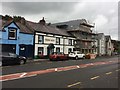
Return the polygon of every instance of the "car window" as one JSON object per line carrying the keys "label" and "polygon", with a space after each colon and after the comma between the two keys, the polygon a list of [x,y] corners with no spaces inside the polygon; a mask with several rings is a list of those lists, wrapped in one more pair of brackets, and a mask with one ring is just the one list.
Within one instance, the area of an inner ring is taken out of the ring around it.
{"label": "car window", "polygon": [[79,52],[77,52],[77,54],[82,54]]}

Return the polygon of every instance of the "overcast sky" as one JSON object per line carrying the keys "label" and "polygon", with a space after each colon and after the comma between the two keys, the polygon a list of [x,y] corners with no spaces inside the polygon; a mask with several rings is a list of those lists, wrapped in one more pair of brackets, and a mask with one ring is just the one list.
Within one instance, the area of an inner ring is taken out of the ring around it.
{"label": "overcast sky", "polygon": [[95,30],[100,33],[105,33],[105,35],[111,35],[112,39],[118,39],[118,0],[109,0],[111,1],[106,0],[102,1],[104,0],[99,1],[99,2],[95,0],[89,0],[89,2],[86,0],[75,0],[70,2],[66,1],[67,2],[62,2],[62,0],[58,2],[38,2],[38,0],[35,0],[35,2],[15,2],[15,0],[11,0],[13,2],[4,2],[9,0],[3,0],[5,1],[0,4],[1,8],[1,14],[4,15],[9,15],[14,16],[12,15],[21,16],[25,17],[26,20],[37,22],[43,17],[45,17],[47,23],[48,22],[54,23],[68,21],[70,20],[83,19],[83,18],[88,20],[91,23],[95,23]]}

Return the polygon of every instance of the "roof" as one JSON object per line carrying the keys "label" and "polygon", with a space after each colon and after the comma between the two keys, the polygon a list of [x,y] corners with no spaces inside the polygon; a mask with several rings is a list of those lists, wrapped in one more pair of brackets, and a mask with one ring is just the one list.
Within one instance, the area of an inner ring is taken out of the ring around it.
{"label": "roof", "polygon": [[25,24],[25,25],[19,22],[16,22],[12,20],[8,21],[7,21],[0,19],[0,30],[4,31],[3,30],[3,29],[12,23],[16,23],[15,24],[20,30],[20,32],[25,33],[27,33],[32,34],[34,31],[31,27]]}
{"label": "roof", "polygon": [[96,38],[99,39],[101,39],[104,35],[104,33],[98,33]]}
{"label": "roof", "polygon": [[[89,32],[91,27],[95,27],[94,26],[90,24],[84,19],[77,19],[79,20],[74,20],[63,22],[52,24],[51,26],[55,27],[56,26],[64,25],[69,26],[65,29],[69,30],[72,30],[81,29]],[[85,26],[85,27],[84,28],[84,26]]]}
{"label": "roof", "polygon": [[63,29],[59,29],[54,27],[49,26],[38,23],[27,21],[27,24],[32,27],[35,31],[46,33],[48,33],[60,35],[67,36],[71,36],[67,31]]}
{"label": "roof", "polygon": [[110,35],[106,35],[108,36],[105,36],[106,40],[106,42],[110,41],[108,40],[111,39]]}

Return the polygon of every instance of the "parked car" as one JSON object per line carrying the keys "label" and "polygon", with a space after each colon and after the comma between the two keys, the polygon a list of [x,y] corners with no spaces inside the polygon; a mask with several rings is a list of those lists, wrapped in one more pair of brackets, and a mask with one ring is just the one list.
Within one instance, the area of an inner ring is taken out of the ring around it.
{"label": "parked car", "polygon": [[74,52],[69,53],[68,57],[71,58],[79,59],[80,58],[85,58],[85,54],[83,54],[78,51],[74,51]]}
{"label": "parked car", "polygon": [[51,60],[67,60],[68,59],[68,55],[67,55],[62,52],[55,52],[53,53],[49,56],[50,61]]}
{"label": "parked car", "polygon": [[0,61],[1,65],[5,65],[16,64],[21,64],[19,65],[24,64],[25,64],[27,59],[25,58],[27,57],[17,55],[17,54],[7,52],[4,52],[0,53]]}

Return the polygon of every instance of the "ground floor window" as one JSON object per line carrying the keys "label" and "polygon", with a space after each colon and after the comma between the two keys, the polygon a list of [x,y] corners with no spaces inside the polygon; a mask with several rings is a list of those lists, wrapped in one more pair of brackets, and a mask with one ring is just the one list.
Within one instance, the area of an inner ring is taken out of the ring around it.
{"label": "ground floor window", "polygon": [[56,50],[56,52],[60,53],[58,52],[60,52],[60,48],[57,47]]}
{"label": "ground floor window", "polygon": [[43,53],[44,49],[43,47],[38,47],[38,55],[43,55],[44,51]]}
{"label": "ground floor window", "polygon": [[68,53],[72,52],[72,48],[68,48]]}

